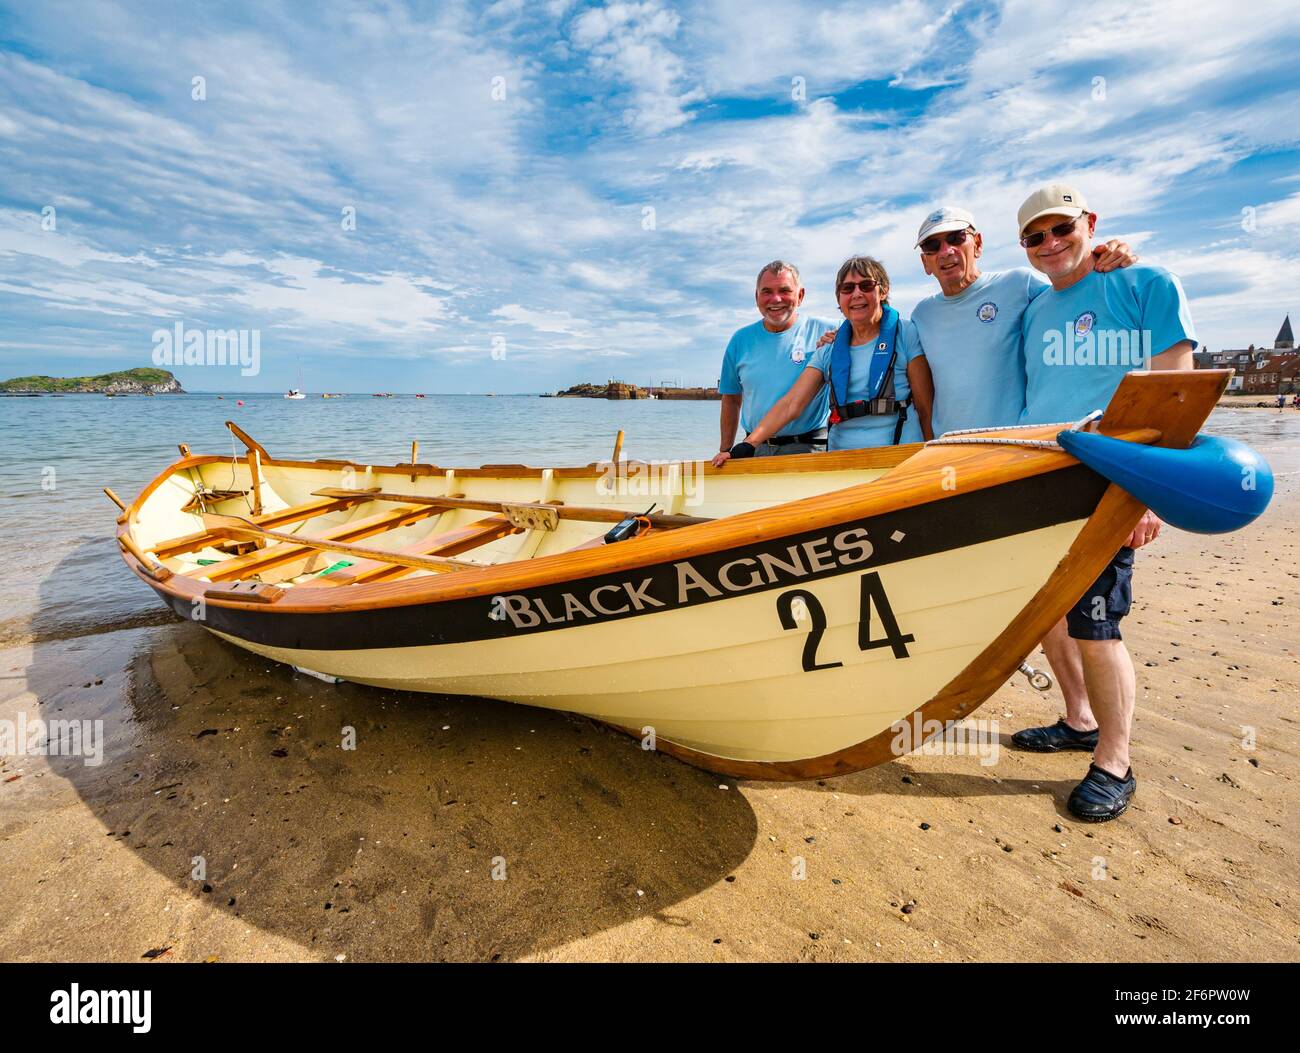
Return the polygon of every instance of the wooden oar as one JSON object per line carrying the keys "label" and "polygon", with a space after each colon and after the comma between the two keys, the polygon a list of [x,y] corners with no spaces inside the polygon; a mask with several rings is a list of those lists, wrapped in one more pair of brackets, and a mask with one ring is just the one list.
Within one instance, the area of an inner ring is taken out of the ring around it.
{"label": "wooden oar", "polygon": [[410,568],[443,571],[469,569],[482,569],[484,565],[462,560],[404,555],[351,543],[304,537],[294,534],[262,529],[239,517],[206,513],[203,517],[206,528],[212,533],[238,538],[270,540],[308,548],[340,553]]}
{"label": "wooden oar", "polygon": [[[464,498],[440,497],[384,492],[368,492],[339,488],[323,488],[313,492],[313,496],[337,498],[352,497],[364,494],[370,500],[426,505],[446,509],[458,508],[503,513],[512,508],[541,510],[553,512],[560,518],[582,521],[616,523],[642,513],[605,507],[521,502],[505,502]],[[656,513],[646,517],[653,526],[660,528],[676,528],[712,522],[709,518],[678,514]]]}

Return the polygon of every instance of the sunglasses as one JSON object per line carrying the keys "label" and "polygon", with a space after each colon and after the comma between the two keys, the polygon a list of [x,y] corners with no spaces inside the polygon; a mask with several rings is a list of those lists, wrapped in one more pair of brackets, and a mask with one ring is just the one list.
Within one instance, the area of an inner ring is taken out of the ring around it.
{"label": "sunglasses", "polygon": [[[1051,226],[1050,233],[1057,238],[1063,238],[1072,233],[1082,216]],[[1045,241],[1048,231],[1040,231],[1025,236],[1020,239],[1020,246],[1027,248],[1033,248],[1039,246]]]}
{"label": "sunglasses", "polygon": [[949,232],[941,236],[934,236],[926,239],[920,243],[920,249],[923,254],[932,255],[938,253],[944,243],[951,246],[959,246],[965,243],[972,231],[968,228],[962,230]]}
{"label": "sunglasses", "polygon": [[838,287],[838,292],[840,296],[851,296],[856,289],[864,294],[869,293],[878,288],[879,282],[872,279],[866,279],[858,282],[848,281],[842,282]]}

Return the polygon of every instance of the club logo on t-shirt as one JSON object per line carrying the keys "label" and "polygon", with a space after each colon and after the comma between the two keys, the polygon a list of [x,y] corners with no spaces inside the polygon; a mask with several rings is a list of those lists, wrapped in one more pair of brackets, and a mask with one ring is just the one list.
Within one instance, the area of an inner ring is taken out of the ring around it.
{"label": "club logo on t-shirt", "polygon": [[1074,326],[1076,336],[1083,337],[1087,335],[1092,329],[1096,320],[1096,316],[1095,312],[1087,311],[1080,315],[1076,320]]}
{"label": "club logo on t-shirt", "polygon": [[980,304],[977,310],[977,317],[981,322],[990,323],[995,320],[998,312],[998,308],[996,304],[991,301],[987,301]]}
{"label": "club logo on t-shirt", "polygon": [[794,347],[791,352],[791,360],[795,363],[800,363],[804,362],[806,355],[804,348],[800,347]]}

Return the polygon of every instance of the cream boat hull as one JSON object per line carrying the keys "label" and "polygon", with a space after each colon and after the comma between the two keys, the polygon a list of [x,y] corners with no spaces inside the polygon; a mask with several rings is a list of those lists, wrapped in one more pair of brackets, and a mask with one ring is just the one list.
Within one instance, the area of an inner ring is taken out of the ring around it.
{"label": "cream boat hull", "polygon": [[[737,596],[724,601],[528,636],[443,645],[355,650],[306,650],[259,645],[220,633],[226,640],[272,659],[382,688],[487,697],[578,713],[728,760],[786,761],[832,753],[858,742],[908,716],[969,665],[1021,611],[1064,556],[1084,525],[1082,520],[888,565],[877,572],[902,634],[913,636],[902,659],[888,647],[864,651],[858,648],[862,574],[850,572],[794,589]],[[817,649],[818,661],[831,667],[805,672],[801,662],[812,618],[797,619],[794,630],[783,629],[776,604],[786,590],[811,594],[824,610],[827,626]]]}

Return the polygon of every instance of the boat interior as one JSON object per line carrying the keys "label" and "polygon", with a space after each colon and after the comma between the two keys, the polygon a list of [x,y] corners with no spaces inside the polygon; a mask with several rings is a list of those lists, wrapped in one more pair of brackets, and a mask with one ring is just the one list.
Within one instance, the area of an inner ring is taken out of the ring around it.
{"label": "boat interior", "polygon": [[108,491],[122,509],[120,541],[157,577],[181,574],[200,582],[249,588],[270,587],[274,590],[303,586],[331,588],[425,576],[536,558],[601,545],[614,528],[625,545],[656,531],[675,530],[873,481],[922,447],[904,446],[870,451],[753,459],[715,469],[706,462],[641,462],[620,460],[618,442],[611,460],[573,468],[533,468],[520,465],[489,465],[472,469],[449,469],[416,462],[418,447],[413,444],[411,462],[377,467],[339,460],[296,461],[275,459],[234,424],[229,427],[248,447],[245,456],[195,458],[183,444],[181,457],[130,506]]}

